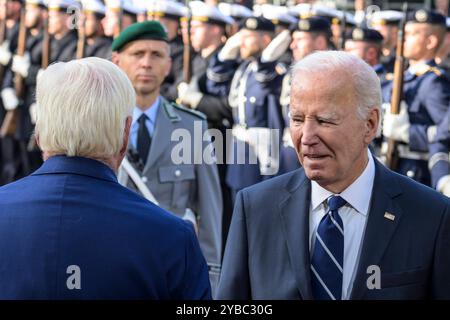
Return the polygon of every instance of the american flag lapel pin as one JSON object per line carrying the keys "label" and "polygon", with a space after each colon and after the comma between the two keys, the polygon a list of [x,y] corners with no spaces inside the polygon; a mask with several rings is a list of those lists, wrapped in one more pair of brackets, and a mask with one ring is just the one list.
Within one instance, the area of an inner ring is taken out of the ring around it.
{"label": "american flag lapel pin", "polygon": [[385,218],[389,220],[394,221],[395,219],[395,215],[388,212],[385,212],[384,217]]}

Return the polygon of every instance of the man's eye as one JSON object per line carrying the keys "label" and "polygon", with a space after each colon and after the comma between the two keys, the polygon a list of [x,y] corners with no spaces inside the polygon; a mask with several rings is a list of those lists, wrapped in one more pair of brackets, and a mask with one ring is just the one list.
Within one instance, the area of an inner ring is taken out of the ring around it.
{"label": "man's eye", "polygon": [[329,120],[319,119],[318,119],[317,122],[321,125],[331,125],[334,123],[330,121]]}
{"label": "man's eye", "polygon": [[292,118],[292,121],[295,123],[303,123],[304,121],[304,119],[302,118]]}

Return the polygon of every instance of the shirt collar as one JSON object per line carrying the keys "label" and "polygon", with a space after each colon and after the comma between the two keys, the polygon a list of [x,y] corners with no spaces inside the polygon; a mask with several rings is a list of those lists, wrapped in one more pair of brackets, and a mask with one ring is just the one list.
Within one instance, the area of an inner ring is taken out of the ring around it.
{"label": "shirt collar", "polygon": [[416,62],[418,63],[409,66],[408,71],[410,73],[414,75],[418,73],[423,73],[428,70],[430,66],[435,66],[436,64],[434,60],[423,60],[425,61]]}
{"label": "shirt collar", "polygon": [[384,68],[382,64],[378,64],[374,66],[373,67],[373,68],[376,73],[380,73],[384,72]]}
{"label": "shirt collar", "polygon": [[140,116],[144,113],[149,119],[152,124],[156,123],[156,118],[161,98],[162,97],[158,96],[154,103],[147,109],[143,113],[140,108],[136,107],[134,108],[132,125],[134,125],[138,120]]}
{"label": "shirt collar", "polygon": [[[373,158],[369,150],[368,151],[368,163],[362,174],[348,187],[339,195],[356,210],[360,213],[366,216],[368,214],[375,175],[375,166]],[[312,210],[314,210],[322,204],[328,198],[333,195],[333,193],[323,188],[317,182],[313,181],[311,183],[311,198]]]}

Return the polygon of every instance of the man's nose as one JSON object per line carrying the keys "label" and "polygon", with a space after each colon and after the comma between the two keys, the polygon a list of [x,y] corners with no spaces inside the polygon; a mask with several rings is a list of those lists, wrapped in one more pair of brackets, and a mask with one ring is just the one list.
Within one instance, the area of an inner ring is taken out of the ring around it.
{"label": "man's nose", "polygon": [[152,60],[150,55],[144,55],[141,60],[141,66],[147,68],[151,68],[152,66]]}
{"label": "man's nose", "polygon": [[312,145],[317,143],[318,142],[317,129],[317,124],[315,120],[307,119],[305,119],[302,130],[302,139],[301,141],[303,145]]}

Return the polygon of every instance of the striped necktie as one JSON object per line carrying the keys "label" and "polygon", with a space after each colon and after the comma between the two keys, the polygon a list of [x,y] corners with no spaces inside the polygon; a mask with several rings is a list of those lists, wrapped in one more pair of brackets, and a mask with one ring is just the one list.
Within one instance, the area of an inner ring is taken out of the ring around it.
{"label": "striped necktie", "polygon": [[312,281],[312,287],[313,295],[316,300],[342,300],[343,261],[344,247],[344,239],[343,224],[338,212],[338,209],[345,205],[346,201],[339,196],[332,196],[327,201],[329,211],[322,219],[317,229],[314,249],[311,261]]}

